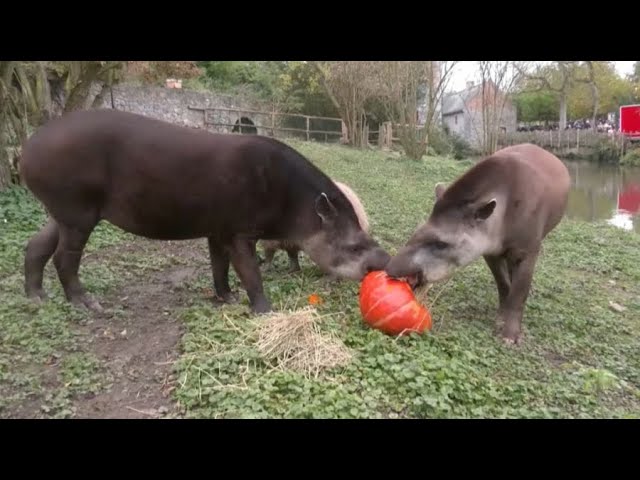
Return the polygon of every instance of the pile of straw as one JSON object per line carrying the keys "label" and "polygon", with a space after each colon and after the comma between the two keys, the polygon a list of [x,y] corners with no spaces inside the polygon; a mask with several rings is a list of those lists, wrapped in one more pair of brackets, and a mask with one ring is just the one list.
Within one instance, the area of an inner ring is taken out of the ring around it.
{"label": "pile of straw", "polygon": [[258,328],[258,339],[256,345],[262,356],[268,361],[276,361],[279,368],[292,370],[302,373],[307,376],[317,377],[323,369],[343,366],[349,363],[353,356],[350,350],[343,344],[341,340],[330,334],[321,334],[317,323],[321,318],[314,307],[307,307],[300,310],[285,312],[280,312],[261,318]]}
{"label": "pile of straw", "polygon": [[416,289],[414,292],[415,297],[418,302],[429,309],[430,309],[430,301],[429,292],[434,284],[424,284]]}

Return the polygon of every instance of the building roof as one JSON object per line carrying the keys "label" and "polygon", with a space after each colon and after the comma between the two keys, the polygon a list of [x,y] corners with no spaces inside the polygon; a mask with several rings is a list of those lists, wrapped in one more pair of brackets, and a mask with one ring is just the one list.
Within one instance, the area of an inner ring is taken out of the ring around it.
{"label": "building roof", "polygon": [[472,85],[459,92],[453,92],[443,95],[442,104],[442,115],[450,115],[456,113],[463,112],[467,101],[478,93],[481,85]]}

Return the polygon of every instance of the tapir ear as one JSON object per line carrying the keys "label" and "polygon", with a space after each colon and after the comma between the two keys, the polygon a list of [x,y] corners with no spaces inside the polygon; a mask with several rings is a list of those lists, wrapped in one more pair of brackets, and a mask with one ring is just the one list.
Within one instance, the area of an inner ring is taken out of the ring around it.
{"label": "tapir ear", "polygon": [[324,222],[329,222],[337,216],[337,210],[331,202],[325,193],[323,191],[316,199],[315,203],[316,211],[323,221]]}
{"label": "tapir ear", "polygon": [[444,183],[440,182],[436,184],[435,188],[435,192],[436,200],[440,199],[446,189],[446,185]]}
{"label": "tapir ear", "polygon": [[478,220],[485,220],[490,217],[494,210],[496,205],[496,199],[493,199],[488,202],[477,209],[475,213],[475,218]]}

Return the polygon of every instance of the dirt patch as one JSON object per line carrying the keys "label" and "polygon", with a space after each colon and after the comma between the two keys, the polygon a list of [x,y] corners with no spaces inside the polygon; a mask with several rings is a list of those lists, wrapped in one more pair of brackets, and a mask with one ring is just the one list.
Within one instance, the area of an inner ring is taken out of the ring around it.
{"label": "dirt patch", "polygon": [[543,353],[544,358],[552,365],[555,367],[560,367],[568,363],[570,360],[561,355],[552,351]]}
{"label": "dirt patch", "polygon": [[[189,266],[172,266],[162,271],[149,274],[99,300],[105,309],[105,313],[95,314],[90,322],[81,328],[87,343],[87,350],[97,356],[111,381],[111,385],[106,391],[90,398],[78,398],[74,400],[75,418],[156,418],[166,416],[179,416],[179,412],[171,398],[171,393],[175,386],[175,379],[172,374],[172,365],[179,355],[178,345],[184,330],[178,318],[179,311],[194,294],[183,289],[183,285],[194,279],[202,270],[209,268],[206,250],[201,242],[150,242],[141,240],[126,248],[144,249],[146,255],[171,255],[178,256],[188,261]],[[108,262],[108,254],[102,259],[102,252],[96,252],[93,259]]]}
{"label": "dirt patch", "polygon": [[[31,392],[11,409],[6,412],[2,412],[0,418],[38,419],[42,415],[43,395],[39,392]],[[30,374],[31,378],[37,378],[40,385],[41,391],[52,390],[59,386],[58,373],[58,365],[31,365],[22,367]],[[20,391],[14,387],[0,386],[0,397],[7,398],[20,395]]]}

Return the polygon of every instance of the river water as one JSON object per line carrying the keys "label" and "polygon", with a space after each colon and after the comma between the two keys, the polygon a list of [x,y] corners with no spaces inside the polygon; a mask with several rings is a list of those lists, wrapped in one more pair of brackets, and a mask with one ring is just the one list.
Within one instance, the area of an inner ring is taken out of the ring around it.
{"label": "river water", "polygon": [[624,168],[608,165],[601,165],[589,162],[568,161],[564,160],[572,176],[572,186],[570,194],[567,216],[588,221],[605,221],[619,228],[640,233],[640,168]]}

